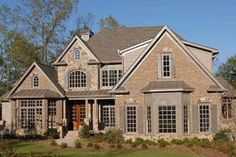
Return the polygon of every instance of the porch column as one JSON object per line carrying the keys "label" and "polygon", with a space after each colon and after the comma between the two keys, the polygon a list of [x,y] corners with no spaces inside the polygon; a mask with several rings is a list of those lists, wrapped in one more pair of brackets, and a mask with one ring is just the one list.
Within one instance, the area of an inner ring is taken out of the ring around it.
{"label": "porch column", "polygon": [[98,104],[98,108],[99,106],[98,110],[99,108],[98,115],[99,119],[98,122],[101,123],[101,109],[102,105],[100,104]]}
{"label": "porch column", "polygon": [[94,100],[93,109],[93,129],[94,131],[98,131],[98,108],[97,99]]}
{"label": "porch column", "polygon": [[66,111],[66,100],[63,100],[63,122],[64,126],[67,126],[67,122]]}
{"label": "porch column", "polygon": [[45,98],[43,101],[42,108],[42,133],[45,133],[47,131],[48,127],[48,102]]}
{"label": "porch column", "polygon": [[86,113],[85,116],[85,120],[84,121],[86,125],[89,125],[90,109],[90,103],[89,105],[87,98],[85,101],[85,109]]}

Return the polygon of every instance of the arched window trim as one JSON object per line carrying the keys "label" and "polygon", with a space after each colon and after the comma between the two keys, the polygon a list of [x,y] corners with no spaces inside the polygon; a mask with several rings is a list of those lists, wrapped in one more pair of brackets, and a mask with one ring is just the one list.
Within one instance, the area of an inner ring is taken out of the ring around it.
{"label": "arched window trim", "polygon": [[76,60],[80,60],[81,58],[81,49],[79,48],[75,48],[73,52],[74,56],[75,61]]}
{"label": "arched window trim", "polygon": [[67,78],[68,76],[68,87],[71,88],[83,88],[87,87],[87,76],[88,76],[86,72],[81,70],[74,70],[70,72],[69,71]]}
{"label": "arched window trim", "polygon": [[33,76],[32,77],[32,87],[39,87],[39,77],[35,75]]}

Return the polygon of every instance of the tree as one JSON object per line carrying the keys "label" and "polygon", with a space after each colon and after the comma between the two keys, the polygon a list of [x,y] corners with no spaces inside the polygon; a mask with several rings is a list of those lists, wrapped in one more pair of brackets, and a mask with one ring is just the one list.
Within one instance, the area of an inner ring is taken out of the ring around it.
{"label": "tree", "polygon": [[100,19],[99,23],[100,27],[100,29],[109,28],[123,27],[125,26],[121,24],[117,21],[118,20],[110,15],[104,18]]}
{"label": "tree", "polygon": [[236,87],[236,55],[232,55],[234,56],[229,57],[225,63],[221,63],[220,67],[219,65],[217,72],[217,75],[220,76],[224,77],[227,81],[235,87]]}
{"label": "tree", "polygon": [[34,0],[30,1],[26,0],[19,0],[19,5],[13,8],[9,7],[5,5],[0,6],[0,21],[7,30],[14,30],[21,33],[29,39],[29,40],[40,48],[39,51],[41,55],[41,61],[45,63],[49,63],[49,57],[51,53],[54,53],[63,46],[63,40],[65,39],[66,23],[69,18],[74,10],[76,10],[79,0]]}

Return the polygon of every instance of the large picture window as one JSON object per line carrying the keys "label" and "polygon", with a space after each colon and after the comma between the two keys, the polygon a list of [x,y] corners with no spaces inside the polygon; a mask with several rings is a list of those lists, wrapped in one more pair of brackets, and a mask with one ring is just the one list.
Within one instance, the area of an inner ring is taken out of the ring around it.
{"label": "large picture window", "polygon": [[136,124],[137,122],[136,117],[137,119],[136,114],[136,107],[134,106],[128,106],[126,109],[127,126],[127,132],[136,132],[137,128],[137,124]]}
{"label": "large picture window", "polygon": [[21,129],[25,129],[30,130],[38,128],[41,129],[42,127],[42,101],[38,100],[39,101],[33,100],[23,100],[21,101],[20,102],[20,127]]}
{"label": "large picture window", "polygon": [[52,100],[51,99],[48,103],[48,119],[49,125],[48,123],[49,127],[50,128],[55,128],[56,126],[56,101]]}
{"label": "large picture window", "polygon": [[168,77],[166,78],[171,77],[171,54],[163,54],[162,57],[162,76],[164,77]]}
{"label": "large picture window", "polygon": [[113,106],[103,106],[103,121],[104,127],[115,127],[115,107]]}
{"label": "large picture window", "polygon": [[102,76],[101,74],[102,79],[101,77],[102,82],[102,86],[104,87],[108,86],[107,87],[111,86],[115,86],[118,81],[119,81],[122,76],[122,70],[102,70]]}
{"label": "large picture window", "polygon": [[159,132],[162,133],[176,133],[176,107],[174,106],[159,106]]}
{"label": "large picture window", "polygon": [[199,108],[199,112],[200,120],[199,118],[200,122],[200,132],[205,132],[209,131],[210,124],[209,119],[209,106],[207,105],[200,105]]}
{"label": "large picture window", "polygon": [[69,82],[68,80],[69,84],[69,88],[82,87],[86,87],[87,80],[86,80],[87,78],[86,73],[82,71],[78,70],[74,70],[76,71],[71,71],[73,72],[69,73]]}

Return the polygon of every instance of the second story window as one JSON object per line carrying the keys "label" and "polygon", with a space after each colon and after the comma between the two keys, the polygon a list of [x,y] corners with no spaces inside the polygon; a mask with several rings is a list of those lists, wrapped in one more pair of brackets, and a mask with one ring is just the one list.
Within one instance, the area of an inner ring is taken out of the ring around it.
{"label": "second story window", "polygon": [[32,87],[38,87],[39,85],[39,78],[37,76],[33,76],[32,79]]}
{"label": "second story window", "polygon": [[122,76],[122,70],[102,70],[101,79],[102,83],[101,81],[103,87],[109,87],[113,86],[119,81]]}
{"label": "second story window", "polygon": [[68,77],[69,88],[82,87],[86,87],[87,79],[86,81],[87,77],[87,76],[85,72],[78,70],[74,70],[76,71],[72,71],[71,74],[70,72]]}
{"label": "second story window", "polygon": [[80,49],[75,49],[74,52],[74,59],[76,60],[80,60],[81,58],[81,54]]}
{"label": "second story window", "polygon": [[163,54],[162,57],[162,76],[165,78],[171,77],[171,55],[169,54]]}

